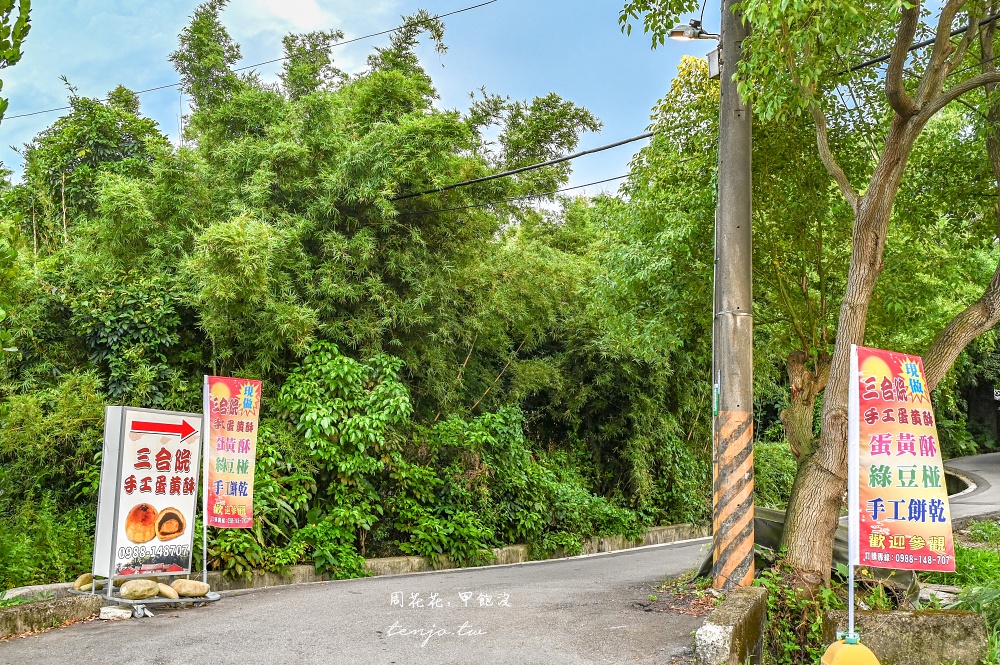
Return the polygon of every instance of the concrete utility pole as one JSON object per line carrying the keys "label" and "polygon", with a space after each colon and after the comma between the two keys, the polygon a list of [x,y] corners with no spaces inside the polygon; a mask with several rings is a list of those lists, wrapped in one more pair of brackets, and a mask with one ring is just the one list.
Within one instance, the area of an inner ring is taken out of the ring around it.
{"label": "concrete utility pole", "polygon": [[723,0],[720,45],[721,81],[718,170],[718,205],[716,214],[714,319],[713,326],[713,376],[715,399],[713,425],[714,447],[714,587],[724,589],[751,584],[754,574],[753,393],[752,359],[753,355],[751,239],[751,111],[740,97],[734,79],[748,27],[732,10],[735,0]]}

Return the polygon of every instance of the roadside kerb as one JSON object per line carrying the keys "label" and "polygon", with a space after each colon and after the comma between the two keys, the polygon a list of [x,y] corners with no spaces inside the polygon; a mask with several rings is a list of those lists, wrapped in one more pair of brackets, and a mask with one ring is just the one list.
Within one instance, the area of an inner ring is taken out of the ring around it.
{"label": "roadside kerb", "polygon": [[695,652],[697,665],[742,665],[748,662],[761,663],[764,629],[767,612],[767,591],[763,587],[735,587],[695,633]]}
{"label": "roadside kerb", "polygon": [[68,621],[88,618],[98,613],[105,600],[99,596],[90,596],[82,595],[48,599],[0,609],[0,638],[32,632],[61,625]]}

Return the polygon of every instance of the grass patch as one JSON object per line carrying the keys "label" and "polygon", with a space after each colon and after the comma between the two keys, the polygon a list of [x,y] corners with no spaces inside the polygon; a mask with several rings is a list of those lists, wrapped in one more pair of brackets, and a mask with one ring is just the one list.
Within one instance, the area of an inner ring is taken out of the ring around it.
{"label": "grass patch", "polygon": [[12,516],[0,514],[0,591],[16,587],[72,579],[91,568],[92,559],[94,516],[92,509],[79,508],[67,509],[59,508],[51,498],[45,497],[39,501],[25,501]]}
{"label": "grass patch", "polygon": [[8,598],[5,597],[6,592],[0,592],[0,608],[11,607],[54,598],[54,594],[50,592],[42,592],[34,596],[23,596]]}
{"label": "grass patch", "polygon": [[977,543],[981,543],[996,547],[1000,547],[1000,522],[992,521],[974,521],[969,524],[968,529],[968,536],[969,540]]}
{"label": "grass patch", "polygon": [[930,573],[924,577],[925,581],[936,584],[952,585],[964,588],[976,586],[986,586],[997,583],[1000,578],[1000,553],[996,550],[973,547],[966,547],[956,542],[955,550],[956,560],[956,573]]}

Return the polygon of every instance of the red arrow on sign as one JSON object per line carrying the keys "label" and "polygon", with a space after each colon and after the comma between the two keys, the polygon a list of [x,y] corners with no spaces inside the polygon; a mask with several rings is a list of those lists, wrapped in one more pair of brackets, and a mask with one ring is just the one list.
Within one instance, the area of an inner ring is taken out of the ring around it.
{"label": "red arrow on sign", "polygon": [[131,431],[145,433],[169,435],[179,435],[182,441],[197,432],[186,420],[182,420],[182,424],[174,424],[154,422],[133,421]]}

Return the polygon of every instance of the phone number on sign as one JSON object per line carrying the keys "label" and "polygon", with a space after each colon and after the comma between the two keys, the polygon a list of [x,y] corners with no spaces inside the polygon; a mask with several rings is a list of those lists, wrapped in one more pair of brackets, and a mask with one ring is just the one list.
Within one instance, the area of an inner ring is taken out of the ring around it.
{"label": "phone number on sign", "polygon": [[929,564],[948,565],[951,561],[951,556],[947,555],[939,555],[935,556],[904,554],[894,554],[894,560],[898,563],[905,563],[914,564],[912,563]]}
{"label": "phone number on sign", "polygon": [[118,553],[118,558],[122,560],[151,557],[157,558],[161,557],[176,556],[187,557],[190,553],[190,546],[186,545],[180,546],[175,545],[171,546],[163,545],[158,546],[145,546],[123,547],[119,548]]}

